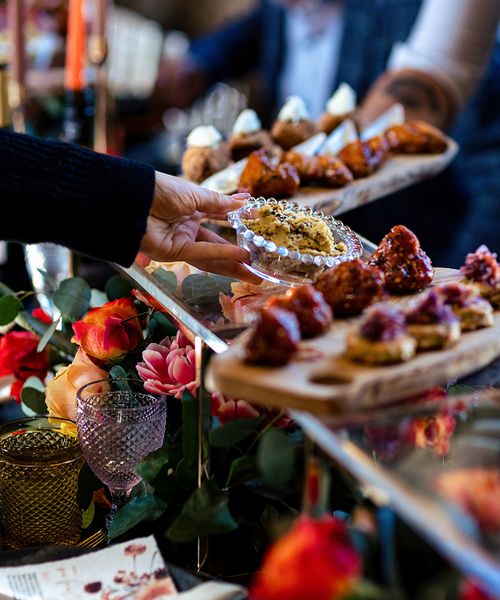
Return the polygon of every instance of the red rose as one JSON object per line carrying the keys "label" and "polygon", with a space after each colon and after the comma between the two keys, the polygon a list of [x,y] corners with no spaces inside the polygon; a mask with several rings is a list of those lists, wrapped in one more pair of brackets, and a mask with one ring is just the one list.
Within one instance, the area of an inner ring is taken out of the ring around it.
{"label": "red rose", "polygon": [[49,366],[48,354],[46,349],[39,353],[37,351],[39,339],[34,333],[22,331],[23,332],[11,331],[0,338],[0,377],[10,375],[14,376],[16,380],[11,387],[11,395],[18,401],[20,401],[20,392],[25,381],[31,376],[35,376],[39,378],[43,381],[47,373]]}
{"label": "red rose", "polygon": [[472,582],[470,581],[466,581],[461,584],[460,591],[459,600],[493,600],[493,598],[488,595]]}
{"label": "red rose", "polygon": [[90,309],[82,319],[73,324],[74,335],[72,341],[80,345],[87,355],[103,363],[116,362],[130,352],[136,350],[143,341],[143,333],[134,302],[128,298],[122,298],[106,303],[100,307]]}
{"label": "red rose", "polygon": [[351,590],[359,578],[361,570],[361,559],[349,540],[347,526],[338,519],[327,517],[317,520],[303,515],[288,533],[278,540],[266,554],[261,572],[257,574],[250,591],[252,600],[304,600],[308,598],[316,600],[333,600],[340,598]]}

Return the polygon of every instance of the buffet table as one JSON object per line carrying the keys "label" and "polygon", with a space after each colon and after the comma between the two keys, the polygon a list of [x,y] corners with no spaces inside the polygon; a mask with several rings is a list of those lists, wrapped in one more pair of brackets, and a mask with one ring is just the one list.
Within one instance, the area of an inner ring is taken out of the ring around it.
{"label": "buffet table", "polygon": [[[462,506],[435,487],[436,478],[458,467],[477,469],[498,464],[498,427],[500,395],[493,390],[500,384],[500,359],[489,366],[459,382],[448,382],[451,395],[424,402],[407,402],[387,407],[348,414],[319,416],[303,411],[292,411],[291,415],[312,442],[331,458],[335,464],[348,471],[360,484],[364,494],[379,506],[385,506],[394,511],[460,571],[476,580],[493,593],[500,589],[500,553],[496,537],[482,535],[476,521],[465,513]],[[217,309],[220,290],[215,285],[200,289],[198,298],[180,298],[160,271],[148,273],[142,265],[134,264],[130,269],[117,269],[137,287],[160,303],[174,323],[194,341],[199,369],[203,367],[203,347],[215,353],[223,353],[233,338],[245,328],[224,324]],[[440,429],[433,440],[408,443],[408,424],[429,423],[440,428],[443,420],[448,423],[446,431]],[[435,442],[446,446],[446,453],[429,453],[429,446]],[[362,239],[365,255],[369,255],[375,248],[371,242]],[[201,482],[202,466],[200,459],[199,476]],[[449,423],[451,417],[453,424],[450,430]],[[204,381],[209,388],[212,382]]]}

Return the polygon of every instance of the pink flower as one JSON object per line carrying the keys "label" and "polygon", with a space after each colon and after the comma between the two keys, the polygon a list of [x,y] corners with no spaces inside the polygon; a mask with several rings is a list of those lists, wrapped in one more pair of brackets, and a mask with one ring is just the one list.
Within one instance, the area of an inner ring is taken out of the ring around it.
{"label": "pink flower", "polygon": [[226,397],[217,391],[211,394],[211,415],[219,418],[220,422],[223,423],[236,419],[240,419],[257,417],[262,413],[256,407],[243,400],[238,400]]}
{"label": "pink flower", "polygon": [[166,338],[158,344],[152,342],[142,353],[143,361],[136,366],[139,375],[144,382],[144,386],[147,391],[158,394],[168,394],[180,399],[185,389],[194,394],[197,387],[194,349],[187,338],[179,331],[175,338]]}

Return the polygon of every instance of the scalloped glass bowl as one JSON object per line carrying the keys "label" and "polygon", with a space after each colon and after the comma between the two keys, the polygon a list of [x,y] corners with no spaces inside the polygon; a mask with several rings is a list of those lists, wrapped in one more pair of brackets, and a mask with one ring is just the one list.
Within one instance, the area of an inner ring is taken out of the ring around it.
{"label": "scalloped glass bowl", "polygon": [[[330,268],[348,260],[361,257],[362,253],[362,245],[359,239],[351,229],[331,216],[325,215],[321,212],[293,203],[260,197],[249,199],[245,206],[228,214],[228,220],[236,232],[238,245],[249,251],[251,258],[251,264],[246,266],[252,272],[264,279],[274,283],[286,286],[292,286],[311,282],[325,269]],[[294,251],[282,246],[277,246],[274,242],[267,240],[251,231],[242,221],[258,217],[258,209],[267,204],[280,205],[292,210],[301,211],[323,220],[331,231],[336,243],[343,242],[346,247],[346,252],[340,255],[315,255]]]}

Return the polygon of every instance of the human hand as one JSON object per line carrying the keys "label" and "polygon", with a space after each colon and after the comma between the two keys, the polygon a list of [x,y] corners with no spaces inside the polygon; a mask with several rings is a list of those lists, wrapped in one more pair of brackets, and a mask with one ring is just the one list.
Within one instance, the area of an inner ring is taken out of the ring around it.
{"label": "human hand", "polygon": [[151,259],[164,262],[177,261],[185,261],[200,269],[236,278],[251,283],[260,283],[260,279],[248,271],[242,263],[249,261],[249,255],[247,251],[226,241],[215,233],[201,225],[201,219],[206,218],[224,219],[227,213],[242,206],[249,194],[237,194],[233,196],[222,195],[175,177],[157,172],[154,197],[147,224],[146,232],[141,243],[141,251]]}

